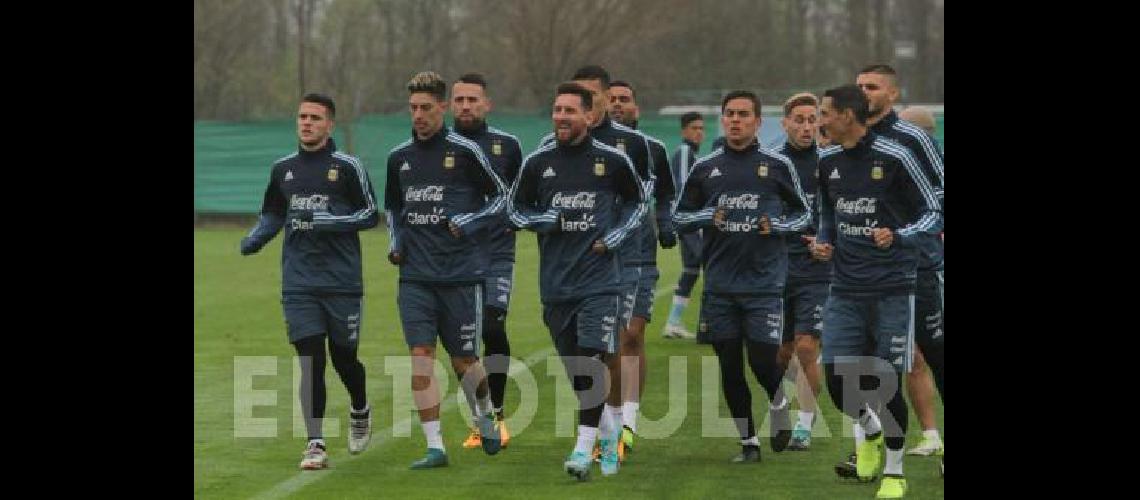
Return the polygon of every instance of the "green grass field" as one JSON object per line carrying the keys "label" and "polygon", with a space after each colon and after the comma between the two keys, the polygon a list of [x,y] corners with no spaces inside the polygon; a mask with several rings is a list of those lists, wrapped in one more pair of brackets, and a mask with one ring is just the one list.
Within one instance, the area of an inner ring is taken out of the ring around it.
{"label": "green grass field", "polygon": [[[374,428],[372,446],[362,455],[349,456],[346,445],[348,397],[330,365],[326,373],[329,395],[326,415],[340,431],[334,438],[325,426],[331,461],[328,471],[301,472],[296,468],[306,441],[302,424],[294,422],[293,350],[287,342],[280,302],[280,237],[255,256],[240,257],[237,246],[246,229],[195,229],[194,451],[195,496],[201,498],[501,498],[711,498],[830,499],[873,498],[878,484],[862,485],[836,479],[831,466],[851,450],[850,427],[824,393],[821,397],[824,421],[818,421],[810,452],[771,453],[767,437],[762,437],[763,463],[734,466],[727,461],[740,450],[720,391],[711,348],[685,340],[664,340],[660,336],[680,267],[677,250],[659,251],[661,277],[653,320],[646,332],[649,372],[642,408],[645,419],[662,419],[669,410],[669,357],[677,357],[686,371],[674,371],[672,383],[679,389],[675,412],[686,412],[679,428],[665,439],[642,438],[617,476],[603,478],[595,466],[588,483],[579,483],[562,471],[562,462],[575,443],[569,431],[557,436],[557,422],[572,430],[574,401],[555,394],[568,388],[559,364],[547,369],[551,343],[541,318],[537,279],[538,258],[532,233],[519,237],[518,265],[508,325],[513,358],[526,361],[537,385],[537,409],[525,430],[513,425],[510,446],[494,457],[460,447],[468,429],[456,403],[454,376],[447,384],[442,420],[450,467],[414,472],[406,467],[422,455],[426,443],[410,408],[404,376],[385,374],[399,363],[384,358],[407,354],[395,305],[396,271],[384,258],[388,239],[382,229],[362,233],[366,296],[360,355],[366,367]],[[235,395],[256,389],[277,400],[252,409],[252,417],[276,422],[276,437],[237,437],[235,414]],[[944,486],[936,458],[906,457],[909,498],[944,498]],[[259,363],[263,356],[277,374],[235,379],[235,374]],[[758,423],[768,414],[764,392],[749,374]],[[684,322],[694,330],[699,306],[699,282]],[[516,384],[508,384],[507,413],[513,413],[521,398]],[[917,444],[921,430],[912,415],[907,445]],[[407,437],[393,435],[393,425],[411,423]],[[702,417],[702,405],[714,409],[718,422]],[[713,371],[702,375],[702,358],[708,356]],[[705,426],[724,437],[701,437]]]}

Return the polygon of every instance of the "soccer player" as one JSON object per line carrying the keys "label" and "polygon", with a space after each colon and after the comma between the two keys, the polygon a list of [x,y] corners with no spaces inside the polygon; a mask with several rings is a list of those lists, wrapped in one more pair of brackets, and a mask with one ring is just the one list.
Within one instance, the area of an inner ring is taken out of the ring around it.
{"label": "soccer player", "polygon": [[311,92],[302,98],[297,116],[298,151],[275,162],[264,196],[258,225],[240,242],[241,255],[255,254],[284,227],[285,233],[282,255],[282,302],[289,340],[298,354],[302,373],[299,392],[308,438],[299,468],[309,470],[326,468],[328,463],[327,448],[321,432],[327,397],[324,374],[326,363],[325,338],[334,368],[350,396],[348,448],[353,455],[365,450],[371,438],[371,415],[365,389],[365,368],[357,357],[363,298],[362,267],[358,231],[374,227],[379,221],[372,183],[358,158],[337,151],[331,135],[335,125],[335,105],[331,97]]}
{"label": "soccer player", "polygon": [[[944,259],[942,240],[936,235],[922,235],[920,239],[915,311],[916,337],[917,347],[914,369],[907,374],[908,396],[923,429],[923,440],[907,454],[927,456],[943,454],[943,446],[936,423],[934,404],[934,384],[944,402],[944,322],[942,290]],[[944,167],[943,155],[925,130],[900,118],[892,109],[900,95],[896,71],[888,65],[872,65],[862,70],[857,77],[857,83],[867,97],[870,105],[868,124],[873,132],[894,140],[907,148],[918,161],[931,184],[935,187],[943,205]]]}
{"label": "soccer player", "polygon": [[[656,263],[656,246],[660,242],[662,248],[669,249],[676,245],[677,239],[671,220],[672,207],[676,192],[665,146],[658,139],[638,131],[648,142],[651,174],[648,178],[646,191],[653,194],[654,202],[653,219],[657,221],[657,237],[646,220],[641,239],[642,259],[635,303],[627,334],[622,338],[621,353],[623,359],[635,358],[636,363],[623,364],[621,417],[622,425],[622,449],[625,453],[632,452],[638,417],[640,400],[646,386],[647,364],[644,339],[646,326],[651,320],[653,302],[660,273]],[[610,117],[616,122],[637,132],[639,112],[634,88],[628,82],[616,80],[610,83]]]}
{"label": "soccer player", "polygon": [[[872,132],[867,125],[868,100],[856,85],[847,85],[825,91],[820,118],[834,145],[819,151],[819,231],[811,251],[817,259],[834,261],[834,274],[825,311],[822,345],[825,376],[833,402],[843,413],[856,420],[866,437],[857,447],[856,474],[861,481],[873,481],[883,460],[880,446],[885,443],[887,449],[883,478],[876,498],[901,498],[907,490],[902,468],[907,420],[907,407],[901,393],[902,377],[911,367],[914,337],[913,320],[915,277],[918,256],[914,249],[920,234],[936,234],[942,224],[937,196],[914,156],[898,143]],[[877,410],[885,404],[891,418],[881,421]],[[880,381],[878,388],[871,387],[870,378]],[[872,348],[874,356],[864,356]]]}
{"label": "soccer player", "polygon": [[[648,183],[653,181],[653,172],[649,150],[649,141],[640,133],[610,119],[608,114],[610,75],[604,68],[596,65],[587,65],[578,69],[571,79],[591,92],[593,105],[587,112],[589,132],[591,137],[624,153],[631,159],[639,179]],[[644,327],[647,316],[634,317],[636,312],[643,311],[638,304],[641,267],[645,262],[644,251],[646,239],[652,240],[651,215],[645,211],[633,237],[638,242],[622,246],[619,251],[622,267],[622,280],[626,287],[622,295],[620,343],[625,346],[644,342]],[[615,371],[610,375],[614,381],[604,409],[599,429],[607,439],[611,432],[619,435],[618,458],[624,461],[626,438],[632,438],[632,433],[627,431],[623,424],[636,416],[634,412],[627,418],[623,405],[623,386],[625,382],[620,372],[621,364],[616,362],[610,367]],[[554,134],[548,134],[539,144],[546,145],[554,142]],[[658,224],[671,224],[660,220],[663,211],[657,211]],[[659,236],[667,238],[673,231],[660,231]],[[647,184],[646,193],[654,193],[653,184]]]}
{"label": "soccer player", "polygon": [[810,223],[810,211],[793,164],[786,156],[760,146],[754,137],[761,121],[759,99],[750,91],[739,90],[728,93],[722,101],[721,123],[726,132],[726,145],[697,161],[682,189],[674,220],[681,232],[704,229],[704,251],[702,257],[706,279],[702,302],[698,342],[711,343],[718,358],[725,398],[741,437],[742,453],[733,459],[737,464],[762,460],[751,407],[751,394],[744,376],[743,355],[747,346],[748,362],[753,373],[768,394],[772,436],[770,443],[774,452],[784,451],[790,441],[789,402],[780,389],[781,374],[776,358],[783,331],[783,295],[787,270],[787,253],[783,235],[801,231]]}
{"label": "soccer player", "polygon": [[[554,142],[545,143],[525,158],[511,191],[510,215],[513,225],[537,232],[540,257],[540,293],[543,306],[543,318],[579,399],[577,444],[563,465],[565,471],[581,480],[588,479],[595,440],[601,441],[601,471],[605,476],[619,472],[618,448],[619,436],[611,431],[599,434],[604,383],[614,384],[621,295],[624,291],[618,250],[625,245],[637,245],[636,229],[647,209],[645,188],[626,154],[589,136],[589,113],[595,104],[593,93],[574,82],[558,85],[553,107]],[[608,365],[609,373],[599,365],[599,360]]]}
{"label": "soccer player", "polygon": [[399,267],[398,305],[405,338],[413,360],[412,390],[427,443],[426,456],[410,465],[413,470],[445,466],[448,462],[439,424],[439,390],[433,373],[437,336],[450,356],[452,366],[469,400],[476,402],[472,412],[478,423],[483,451],[493,456],[502,446],[495,422],[484,370],[478,359],[483,327],[483,284],[490,271],[490,260],[473,237],[497,222],[496,214],[504,210],[506,188],[477,144],[447,129],[444,123],[447,85],[435,72],[420,72],[408,82],[409,104],[413,125],[413,138],[394,148],[388,156],[385,207],[391,233],[389,261]]}
{"label": "soccer player", "polygon": [[[487,225],[487,230],[475,235],[489,255],[491,266],[484,285],[485,310],[483,316],[484,367],[488,370],[488,384],[496,421],[499,427],[503,448],[507,447],[510,436],[503,417],[505,390],[509,365],[510,347],[505,329],[506,319],[512,287],[515,255],[515,233],[508,227],[505,210],[496,223]],[[521,163],[521,149],[517,137],[488,125],[485,117],[493,105],[486,93],[487,82],[480,73],[467,73],[452,84],[451,108],[455,131],[478,145],[506,186],[512,184]],[[470,434],[463,444],[464,449],[481,447],[481,437],[477,426],[473,426]]]}
{"label": "soccer player", "polygon": [[[817,361],[820,351],[820,337],[822,333],[822,313],[828,294],[828,287],[831,277],[831,265],[812,258],[809,246],[814,240],[818,223],[813,223],[802,232],[787,235],[788,273],[784,299],[784,329],[779,358],[782,369],[787,370],[793,351],[801,371],[795,371],[800,408],[789,449],[800,451],[809,450],[817,397],[821,389],[821,375]],[[813,215],[818,213],[814,203],[818,185],[818,154],[815,142],[818,128],[818,101],[812,93],[802,93],[791,96],[784,104],[784,116],[782,123],[788,140],[777,150],[792,161]]]}
{"label": "soccer player", "polygon": [[[699,230],[679,235],[682,264],[682,272],[675,289],[672,305],[663,334],[664,338],[675,338],[692,339],[696,336],[685,329],[681,322],[683,313],[690,300],[690,294],[700,274],[701,233]],[[687,112],[680,117],[682,141],[675,152],[670,165],[675,186],[682,186],[688,177],[696,158],[705,134],[703,117],[698,112]]]}

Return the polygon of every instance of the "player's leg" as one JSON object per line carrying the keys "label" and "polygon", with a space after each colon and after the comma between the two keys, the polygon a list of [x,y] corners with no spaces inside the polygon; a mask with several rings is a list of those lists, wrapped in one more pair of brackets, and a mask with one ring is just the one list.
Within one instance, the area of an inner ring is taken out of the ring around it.
{"label": "player's leg", "polygon": [[[878,498],[901,498],[907,488],[903,472],[903,463],[905,439],[908,426],[908,411],[902,388],[902,375],[910,370],[913,360],[915,329],[914,319],[915,299],[913,295],[902,296],[889,296],[878,299],[876,311],[877,322],[874,337],[876,341],[876,354],[878,358],[888,361],[893,369],[893,374],[880,373],[878,379],[881,383],[894,375],[893,387],[879,387],[873,394],[879,401],[871,401],[886,406],[888,418],[882,419],[883,439],[886,449],[886,458],[883,470],[883,480],[878,494]],[[869,431],[868,441],[873,439]]]}
{"label": "player's leg", "polygon": [[794,308],[794,320],[785,319],[786,323],[791,323],[794,331],[794,353],[802,376],[797,379],[797,396],[800,408],[790,447],[799,450],[806,450],[810,447],[811,431],[818,405],[818,397],[822,387],[822,377],[819,360],[823,322],[823,311],[828,293],[828,285],[824,283],[809,283],[798,287]]}
{"label": "player's leg", "polygon": [[448,462],[441,432],[439,413],[441,397],[438,384],[434,375],[434,364],[441,309],[435,293],[431,287],[417,283],[401,282],[398,286],[397,303],[404,335],[412,360],[411,389],[427,445],[425,456],[411,465],[412,469],[419,469],[446,466]]}
{"label": "player's leg", "polygon": [[358,454],[368,447],[371,435],[371,414],[366,393],[366,374],[364,366],[358,358],[359,332],[362,324],[363,296],[329,296],[322,298],[321,303],[329,326],[328,347],[333,367],[350,396],[348,449],[351,454]]}
{"label": "player's leg", "polygon": [[[860,391],[864,380],[856,375],[850,375],[860,373],[859,361],[867,356],[868,325],[871,321],[869,304],[865,301],[841,296],[831,295],[826,302],[823,315],[822,356],[825,380],[832,401],[836,408],[854,420],[853,426],[857,432],[856,453],[835,466],[835,472],[842,478],[870,481],[881,457],[874,453],[878,448],[866,446],[866,439],[859,439],[869,427],[876,433],[880,433],[878,417],[868,406]],[[855,455],[866,455],[869,459],[864,465],[861,474]],[[872,443],[877,446],[881,438]],[[849,374],[846,378],[839,374]]]}
{"label": "player's leg", "polygon": [[[494,272],[486,282],[483,338],[484,344],[484,364],[488,371],[488,380],[491,397],[497,419],[502,423],[506,381],[509,367],[510,346],[505,328],[508,309],[513,280],[513,265]],[[507,444],[505,435],[503,445]]]}
{"label": "player's leg", "polygon": [[679,248],[682,261],[682,270],[675,291],[670,311],[663,333],[664,338],[694,338],[695,336],[684,328],[682,321],[683,312],[689,303],[692,289],[699,277],[700,269],[700,236],[696,232],[681,234]]}
{"label": "player's leg", "polygon": [[482,348],[482,330],[484,322],[483,284],[474,285],[436,287],[442,311],[440,318],[440,339],[451,360],[452,367],[471,406],[473,423],[480,432],[480,444],[485,453],[493,456],[501,449],[501,439],[495,423],[486,372],[478,359],[478,354]]}
{"label": "player's leg", "polygon": [[651,321],[655,289],[660,275],[656,266],[644,266],[639,280],[636,300],[629,334],[623,339],[622,350],[623,375],[622,388],[623,395],[622,410],[622,436],[619,452],[623,459],[626,452],[631,452],[636,431],[641,396],[644,392],[647,381],[647,359],[645,341],[646,325]]}
{"label": "player's leg", "polygon": [[943,446],[936,421],[934,396],[935,386],[931,371],[942,374],[944,355],[944,335],[939,284],[934,271],[919,271],[916,289],[914,315],[916,349],[912,369],[906,374],[907,384],[907,395],[923,430],[923,439],[918,445],[907,452],[911,455],[929,456],[943,454]]}
{"label": "player's leg", "polygon": [[[600,429],[604,431],[611,430],[620,437],[623,414],[622,405],[624,398],[624,385],[635,383],[637,360],[630,355],[628,362],[622,362],[625,358],[625,346],[627,342],[634,343],[630,339],[637,336],[635,323],[641,323],[634,315],[638,299],[638,282],[642,270],[637,267],[627,267],[623,270],[622,283],[623,293],[620,299],[619,321],[620,329],[617,346],[618,355],[608,361],[607,365],[610,369],[611,384],[602,413]],[[601,446],[595,452],[595,456],[601,456]],[[612,437],[603,433],[602,438],[607,439]],[[629,375],[625,374],[627,364]],[[619,455],[624,451],[619,449]]]}
{"label": "player's leg", "polygon": [[743,311],[733,297],[707,293],[703,296],[700,321],[702,325],[701,341],[711,343],[718,360],[723,395],[740,436],[741,453],[732,459],[733,463],[759,462],[761,458],[758,439],[751,407],[752,403],[751,393],[745,375],[743,337]]}
{"label": "player's leg", "polygon": [[322,425],[327,399],[326,385],[324,375],[326,363],[325,334],[328,330],[318,299],[309,295],[287,295],[282,298],[282,304],[287,327],[287,335],[297,354],[301,372],[301,378],[298,389],[298,393],[308,436],[308,440],[299,468],[309,470],[326,468],[328,461],[326,444],[323,439]]}
{"label": "player's leg", "polygon": [[[585,299],[577,317],[577,338],[579,355],[584,360],[591,357],[601,359],[607,367],[607,381],[610,385],[609,397],[615,393],[619,394],[626,381],[620,379],[622,372],[622,358],[619,354],[619,346],[615,339],[619,336],[618,327],[620,304],[617,297],[602,296]],[[619,448],[621,440],[621,406],[614,406],[612,399],[607,398],[608,402],[603,408],[603,413],[598,415],[598,429],[599,461],[603,475],[617,474],[622,457]],[[590,401],[583,403],[588,405]]]}
{"label": "player's leg", "polygon": [[778,352],[781,346],[784,327],[783,315],[784,311],[783,299],[779,297],[754,297],[740,300],[744,315],[744,337],[746,341],[749,365],[754,376],[767,393],[769,401],[770,444],[776,453],[785,450],[791,438],[792,427],[789,419],[790,402],[784,393],[781,383],[783,371],[778,363]]}

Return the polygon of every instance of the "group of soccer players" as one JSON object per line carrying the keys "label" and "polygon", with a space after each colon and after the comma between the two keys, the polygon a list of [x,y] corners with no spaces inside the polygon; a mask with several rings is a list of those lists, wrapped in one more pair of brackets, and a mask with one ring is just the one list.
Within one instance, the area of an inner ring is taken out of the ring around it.
{"label": "group of soccer players", "polygon": [[[733,462],[760,462],[760,451],[743,358],[769,397],[773,451],[809,449],[816,399],[825,381],[836,407],[855,420],[856,454],[836,468],[840,475],[872,481],[883,467],[879,498],[900,498],[906,491],[901,465],[908,412],[900,390],[902,373],[910,373],[911,399],[930,405],[916,410],[937,441],[923,445],[941,455],[925,371],[914,370],[919,345],[941,395],[943,389],[942,272],[943,154],[924,130],[899,119],[891,108],[899,93],[893,69],[879,64],[861,72],[856,83],[827,90],[821,100],[808,93],[793,95],[783,106],[787,142],[772,149],[758,143],[761,101],[747,90],[730,91],[721,102],[722,144],[697,160],[705,128],[700,114],[681,117],[683,141],[670,160],[662,142],[637,130],[639,111],[634,87],[594,65],[582,67],[553,93],[552,132],[525,158],[516,137],[488,125],[487,81],[476,72],[463,75],[450,86],[434,72],[420,72],[407,84],[413,136],[389,152],[383,204],[390,238],[388,261],[399,268],[398,305],[401,324],[412,359],[412,387],[428,449],[413,470],[448,465],[439,419],[441,397],[433,372],[437,341],[441,341],[472,410],[471,433],[462,445],[494,455],[510,443],[502,412],[510,350],[505,327],[513,280],[516,231],[533,230],[539,245],[541,314],[579,400],[577,441],[562,467],[583,481],[597,460],[603,475],[614,475],[633,448],[646,373],[645,334],[659,275],[655,250],[681,245],[683,268],[664,333],[667,338],[692,338],[680,321],[701,268],[705,274],[697,341],[711,345],[719,360],[724,396],[741,436],[742,451]],[[323,469],[328,461],[321,425],[325,406],[325,338],[334,368],[351,396],[349,452],[363,452],[371,437],[371,409],[366,396],[364,367],[357,358],[363,291],[358,231],[376,226],[380,211],[370,179],[358,159],[338,151],[332,137],[336,106],[327,95],[307,94],[297,114],[299,150],[274,163],[257,225],[241,243],[242,255],[254,254],[284,227],[282,301],[289,339],[302,361],[301,402],[309,437],[300,468]],[[800,418],[791,426],[790,401],[781,388],[785,372],[800,382]],[[443,122],[450,104],[453,128]]]}

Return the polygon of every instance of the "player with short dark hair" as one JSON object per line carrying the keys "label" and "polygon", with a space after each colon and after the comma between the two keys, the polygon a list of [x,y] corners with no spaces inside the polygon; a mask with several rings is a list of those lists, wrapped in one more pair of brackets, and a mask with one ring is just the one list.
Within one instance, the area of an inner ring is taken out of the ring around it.
{"label": "player with short dark hair", "polygon": [[553,137],[525,158],[511,191],[510,216],[513,225],[537,232],[540,261],[540,290],[544,320],[579,398],[578,437],[573,451],[564,463],[564,470],[580,480],[588,479],[591,463],[590,453],[597,439],[601,444],[601,469],[604,476],[618,473],[618,433],[599,433],[606,378],[613,386],[616,362],[620,294],[624,292],[619,253],[624,245],[637,245],[636,230],[646,209],[646,190],[625,153],[590,137],[588,130],[589,111],[596,105],[591,91],[574,82],[558,85],[552,113]]}
{"label": "player with short dark hair", "polygon": [[299,393],[309,441],[299,467],[309,470],[327,468],[328,458],[321,427],[327,399],[324,375],[326,360],[325,338],[335,370],[349,393],[351,400],[348,443],[349,453],[360,453],[368,446],[371,434],[371,414],[365,390],[365,368],[357,357],[363,300],[362,264],[358,231],[374,227],[378,222],[377,206],[368,173],[356,157],[337,151],[331,135],[334,128],[335,106],[332,99],[322,94],[311,93],[302,97],[297,116],[298,151],[275,162],[264,196],[258,225],[241,241],[241,255],[249,255],[257,252],[285,226],[282,254],[282,302],[289,340],[300,358],[301,374]]}
{"label": "player with short dark hair", "polygon": [[[820,118],[834,144],[819,153],[819,192],[820,228],[811,252],[815,258],[834,262],[831,293],[825,306],[822,355],[829,392],[836,407],[856,421],[867,437],[857,447],[856,474],[861,481],[873,481],[883,460],[880,446],[885,443],[887,452],[878,498],[901,498],[907,490],[902,468],[908,408],[901,392],[902,374],[911,369],[914,335],[913,315],[917,251],[921,234],[936,234],[942,224],[937,196],[914,156],[903,146],[870,130],[866,123],[870,113],[867,99],[857,85],[846,85],[825,91]],[[885,405],[890,418],[880,422],[879,409]],[[872,387],[871,380],[879,380],[878,388]]]}
{"label": "player with short dark hair", "polygon": [[703,294],[698,342],[711,343],[718,358],[725,399],[739,431],[742,453],[733,459],[733,463],[760,462],[760,449],[751,407],[751,393],[744,375],[743,357],[746,350],[750,369],[768,394],[773,451],[784,451],[790,439],[789,402],[780,389],[781,373],[776,359],[783,328],[783,295],[787,270],[787,254],[783,235],[803,230],[810,221],[810,211],[793,164],[786,156],[758,145],[754,137],[761,123],[759,99],[751,91],[732,91],[723,100],[721,123],[726,133],[726,145],[698,160],[684,185],[674,218],[681,232],[704,229],[704,245],[702,255],[706,280]]}

